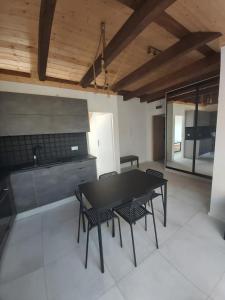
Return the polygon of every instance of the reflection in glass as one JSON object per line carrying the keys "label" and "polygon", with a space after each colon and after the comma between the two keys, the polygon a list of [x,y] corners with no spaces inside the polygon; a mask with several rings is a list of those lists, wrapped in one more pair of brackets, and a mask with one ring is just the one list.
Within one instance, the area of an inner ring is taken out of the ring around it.
{"label": "reflection in glass", "polygon": [[167,166],[186,171],[192,171],[193,147],[193,140],[191,140],[192,130],[186,130],[192,126],[193,126],[191,117],[195,110],[195,104],[191,103],[184,103],[175,101],[168,103],[167,108]]}
{"label": "reflection in glass", "polygon": [[168,94],[167,97],[167,111],[166,152],[167,167],[202,175],[212,176],[214,157],[216,130],[218,95],[218,77],[216,80],[210,81],[178,90]]}
{"label": "reflection in glass", "polygon": [[215,148],[216,126],[217,117],[218,99],[218,93],[212,88],[212,93],[207,91],[204,93],[200,89],[199,95],[199,99],[197,121],[196,153],[195,166],[195,173],[197,173],[205,175],[212,176],[213,170],[214,154]]}

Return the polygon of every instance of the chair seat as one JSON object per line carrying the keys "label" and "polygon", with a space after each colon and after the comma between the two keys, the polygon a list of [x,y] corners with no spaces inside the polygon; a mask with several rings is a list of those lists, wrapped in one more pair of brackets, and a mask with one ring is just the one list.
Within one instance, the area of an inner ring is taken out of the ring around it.
{"label": "chair seat", "polygon": [[152,199],[156,198],[157,197],[162,195],[162,193],[158,193],[154,191],[153,191],[152,195]]}
{"label": "chair seat", "polygon": [[146,208],[142,206],[138,206],[132,209],[132,211],[131,212],[130,206],[126,206],[119,208],[115,209],[115,210],[123,219],[129,223],[137,221],[145,216],[149,214],[151,214]]}
{"label": "chair seat", "polygon": [[[97,214],[95,209],[93,208],[87,209],[84,213],[86,216],[88,220],[91,227],[97,226],[98,222],[97,221]],[[113,218],[117,218],[117,216],[110,210],[106,210],[100,214],[100,223],[103,223],[107,221],[112,219]]]}

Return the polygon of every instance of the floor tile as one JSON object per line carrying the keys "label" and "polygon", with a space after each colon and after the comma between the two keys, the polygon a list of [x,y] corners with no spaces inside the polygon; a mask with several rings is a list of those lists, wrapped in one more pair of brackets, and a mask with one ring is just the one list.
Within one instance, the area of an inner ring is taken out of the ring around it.
{"label": "floor tile", "polygon": [[185,225],[185,229],[198,236],[199,237],[211,238],[211,239],[219,241],[223,240],[225,225],[225,223],[222,222],[218,220],[203,213],[199,213],[194,217]]}
{"label": "floor tile", "polygon": [[[121,228],[123,243],[123,248],[120,247],[118,227],[117,220],[115,223],[116,238],[112,238],[111,231],[111,223],[109,229],[104,223],[102,226],[103,246],[104,256],[105,263],[113,277],[116,281],[125,276],[130,270],[134,268],[134,264],[132,243],[130,229],[129,225],[121,219]],[[137,222],[133,227],[136,255],[138,265],[143,259],[144,259],[157,249],[156,248],[155,244],[152,240],[144,230]],[[91,237],[95,244],[98,249],[98,239],[97,230],[96,228],[91,231]]]}
{"label": "floor tile", "polygon": [[10,245],[12,243],[20,242],[26,239],[34,236],[41,233],[42,231],[42,214],[38,214],[30,217],[25,218],[20,220],[15,221],[11,232],[10,234],[9,241]]}
{"label": "floor tile", "polygon": [[106,267],[104,275],[100,272],[99,265],[90,258],[87,269],[84,268],[83,260],[80,259],[79,255],[77,255],[75,251],[68,255],[46,266],[45,266],[47,282],[48,300],[82,300],[86,299],[91,300],[97,299],[99,297],[110,288],[115,284],[115,283]]}
{"label": "floor tile", "polygon": [[44,213],[43,214],[43,230],[45,231],[60,227],[64,222],[69,220],[74,219],[79,215],[79,202],[74,198],[76,197],[71,197],[75,200],[71,202],[60,206],[48,211]]}
{"label": "floor tile", "polygon": [[112,288],[99,298],[98,300],[124,300],[124,298],[121,293],[117,287],[114,287]]}
{"label": "floor tile", "polygon": [[[157,232],[158,240],[159,247],[160,247],[179,230],[181,229],[181,225],[178,224],[178,222],[170,217],[170,214],[168,217],[167,221],[167,225],[168,226],[164,227],[164,221],[163,212],[157,211],[155,211],[156,228]],[[154,243],[155,241],[155,237],[153,223],[152,218],[150,215],[148,218],[148,228],[147,233]],[[143,229],[144,229],[144,220],[141,220],[140,223]]]}
{"label": "floor tile", "polygon": [[77,232],[76,227],[77,229],[77,224],[76,224],[78,220],[71,219],[69,220],[62,223],[62,224],[50,229],[51,228],[47,228],[49,229],[43,232],[43,245],[44,259],[44,263],[47,264],[61,257],[74,249],[74,246],[76,242],[76,236]]}
{"label": "floor tile", "polygon": [[182,229],[172,237],[173,238],[166,242],[160,250],[163,255],[179,269],[186,277],[203,291],[209,294],[212,289],[225,271],[225,263],[221,263],[225,261],[225,246],[221,243],[216,242],[212,243],[212,240],[204,238],[200,238],[192,234],[184,229]]}
{"label": "floor tile", "polygon": [[224,300],[225,298],[225,273],[222,278],[216,286],[212,292],[211,296],[212,300]]}
{"label": "floor tile", "polygon": [[44,280],[44,273],[43,269],[40,269],[28,274],[10,282],[0,285],[0,299],[3,300],[47,300],[46,290],[46,286]]}
{"label": "floor tile", "polygon": [[5,251],[3,256],[2,261],[0,272],[0,282],[4,282],[15,279],[21,276],[25,275],[34,271],[42,267],[43,267],[43,257],[42,244],[42,240],[41,233],[31,238],[24,240],[19,243],[15,243],[11,245],[9,244]]}
{"label": "floor tile", "polygon": [[189,282],[158,253],[156,253],[151,256],[134,271],[128,274],[128,276],[121,280],[118,285],[122,294],[126,300],[134,300],[138,299],[145,300],[160,300],[203,300],[207,296],[202,293]]}

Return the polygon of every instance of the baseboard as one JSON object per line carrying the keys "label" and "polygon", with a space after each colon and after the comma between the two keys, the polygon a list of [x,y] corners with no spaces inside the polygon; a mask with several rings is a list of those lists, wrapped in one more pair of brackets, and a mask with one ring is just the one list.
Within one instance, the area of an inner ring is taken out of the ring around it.
{"label": "baseboard", "polygon": [[218,214],[216,214],[209,211],[208,215],[211,217],[212,217],[218,220],[223,222],[224,223],[225,223],[225,219],[224,215],[220,214],[222,215]]}
{"label": "baseboard", "polygon": [[37,214],[45,212],[58,207],[72,202],[75,201],[75,197],[73,196],[71,197],[70,197],[54,202],[50,204],[45,205],[40,207],[17,214],[16,219],[16,220],[20,220]]}
{"label": "baseboard", "polygon": [[212,182],[212,179],[206,178],[193,174],[186,173],[181,171],[179,171],[169,168],[165,167],[165,171],[168,172],[173,173],[187,177],[196,179],[206,182],[210,182],[208,183]]}

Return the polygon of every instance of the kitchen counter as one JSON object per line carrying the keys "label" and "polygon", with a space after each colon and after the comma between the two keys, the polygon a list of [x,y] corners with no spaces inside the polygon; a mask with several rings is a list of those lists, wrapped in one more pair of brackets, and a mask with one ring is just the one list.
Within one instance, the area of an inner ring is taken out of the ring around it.
{"label": "kitchen counter", "polygon": [[85,155],[81,155],[74,157],[70,157],[62,158],[55,160],[47,160],[41,161],[35,165],[33,164],[35,163],[29,163],[18,165],[17,166],[0,171],[0,178],[8,176],[11,173],[34,170],[38,169],[47,168],[63,164],[74,162],[82,162],[84,161],[96,159],[96,157],[89,154]]}

